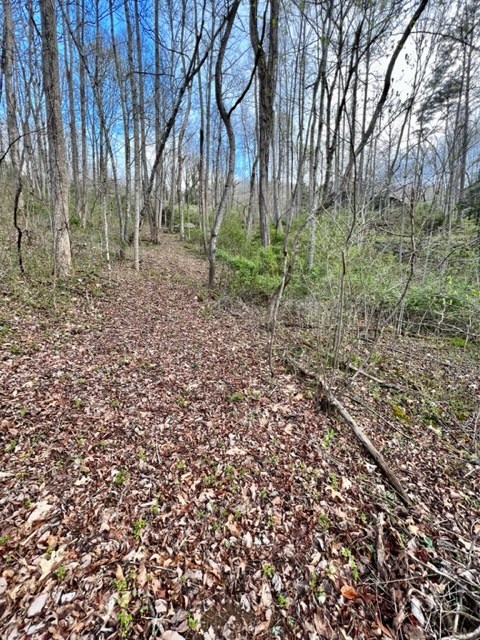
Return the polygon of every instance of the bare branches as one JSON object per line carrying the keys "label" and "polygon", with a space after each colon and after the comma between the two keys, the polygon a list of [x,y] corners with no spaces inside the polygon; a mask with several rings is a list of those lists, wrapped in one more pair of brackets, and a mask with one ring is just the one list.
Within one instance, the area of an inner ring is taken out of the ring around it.
{"label": "bare branches", "polygon": [[[392,76],[397,60],[416,24],[427,7],[429,0],[421,0],[415,12],[409,22],[402,36],[398,42],[393,52],[387,67],[383,83],[382,91],[377,103],[375,109],[368,125],[355,152],[357,157],[365,147],[373,133],[376,125],[384,107],[391,85]],[[348,175],[352,160],[348,165],[345,173]]]}

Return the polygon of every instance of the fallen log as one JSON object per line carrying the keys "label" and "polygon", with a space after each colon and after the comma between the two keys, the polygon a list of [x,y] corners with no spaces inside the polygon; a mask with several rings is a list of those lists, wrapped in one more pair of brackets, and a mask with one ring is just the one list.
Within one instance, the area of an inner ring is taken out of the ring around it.
{"label": "fallen log", "polygon": [[336,410],[351,428],[357,438],[369,453],[404,503],[410,506],[413,503],[406,493],[398,479],[390,468],[382,455],[376,448],[368,437],[363,431],[340,401],[338,400],[329,387],[319,374],[308,370],[299,363],[287,356],[286,361],[293,369],[301,372],[302,374],[315,380],[319,386],[323,394],[325,403]]}

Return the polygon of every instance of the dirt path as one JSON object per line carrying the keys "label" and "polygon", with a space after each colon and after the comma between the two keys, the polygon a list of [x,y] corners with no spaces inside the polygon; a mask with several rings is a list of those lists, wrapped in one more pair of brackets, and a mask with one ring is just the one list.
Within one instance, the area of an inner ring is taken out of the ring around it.
{"label": "dirt path", "polygon": [[[378,536],[376,513],[388,506],[421,532],[422,527],[391,498],[381,478],[348,437],[333,430],[330,422],[315,411],[312,391],[285,371],[271,381],[266,360],[266,336],[255,310],[246,308],[223,309],[201,294],[206,265],[167,236],[160,247],[146,251],[141,275],[119,265],[99,296],[78,296],[70,314],[54,321],[50,317],[17,318],[16,330],[1,345],[0,556],[0,637],[5,638],[238,638],[269,637],[316,638],[389,636],[386,627],[403,605],[392,602],[392,591],[379,585],[375,565],[375,546]],[[388,553],[400,557],[401,540],[387,539]],[[403,629],[420,627],[409,611],[404,610]]]}

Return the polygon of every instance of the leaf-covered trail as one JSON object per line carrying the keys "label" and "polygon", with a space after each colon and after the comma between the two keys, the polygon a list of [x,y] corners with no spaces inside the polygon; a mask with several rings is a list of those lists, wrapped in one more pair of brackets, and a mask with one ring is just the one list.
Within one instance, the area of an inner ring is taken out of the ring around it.
{"label": "leaf-covered trail", "polygon": [[[250,638],[257,637],[336,638],[340,632],[359,638],[390,636],[386,626],[402,608],[376,578],[374,557],[378,531],[373,507],[386,489],[375,469],[351,442],[347,429],[342,437],[316,410],[311,389],[284,371],[272,381],[267,366],[267,337],[256,311],[245,307],[226,310],[199,294],[205,279],[205,264],[170,237],[164,237],[160,247],[147,250],[141,274],[117,265],[101,296],[79,295],[64,317],[18,315],[14,333],[1,345],[0,582],[0,634],[2,638]],[[391,538],[386,546],[395,557],[403,541]],[[406,618],[402,627],[416,629],[419,620]],[[414,534],[422,528],[408,518]]]}

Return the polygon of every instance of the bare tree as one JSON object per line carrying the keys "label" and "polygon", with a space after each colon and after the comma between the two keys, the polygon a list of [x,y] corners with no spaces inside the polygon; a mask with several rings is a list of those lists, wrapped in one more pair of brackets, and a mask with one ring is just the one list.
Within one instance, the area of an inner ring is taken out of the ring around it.
{"label": "bare tree", "polygon": [[42,30],[42,50],[43,80],[46,104],[48,141],[49,145],[50,191],[52,229],[53,237],[54,271],[55,277],[65,277],[71,272],[71,252],[69,228],[69,184],[62,116],[58,49],[57,20],[55,0],[42,0],[40,7]]}
{"label": "bare tree", "polygon": [[215,93],[218,109],[227,133],[229,147],[228,156],[228,166],[226,182],[216,211],[212,228],[210,235],[209,248],[209,276],[208,283],[210,288],[213,287],[215,279],[216,251],[217,239],[225,212],[226,204],[233,185],[235,166],[235,136],[231,120],[231,116],[239,101],[232,106],[229,111],[225,106],[222,91],[222,67],[228,42],[239,6],[241,0],[234,0],[234,1],[228,13],[226,27],[221,39],[216,63],[215,74]]}
{"label": "bare tree", "polygon": [[13,84],[14,60],[14,41],[12,13],[10,0],[3,0],[3,44],[2,69],[5,79],[5,85],[7,120],[7,126],[8,144],[15,183],[15,194],[13,214],[13,223],[17,236],[17,246],[19,269],[23,272],[22,249],[22,238],[23,232],[20,226],[19,218],[23,185],[22,180],[22,165],[19,150],[20,137],[17,122],[17,102]]}
{"label": "bare tree", "polygon": [[[259,187],[259,209],[261,242],[265,247],[270,244],[269,229],[268,186],[270,145],[272,140],[274,121],[274,105],[276,89],[278,54],[278,40],[280,0],[270,0],[270,10],[268,36],[268,51],[264,46],[264,28],[261,36],[258,27],[258,0],[252,0],[250,4],[250,36],[253,50],[258,62],[259,96]],[[266,15],[264,15],[264,23],[266,20]]]}

